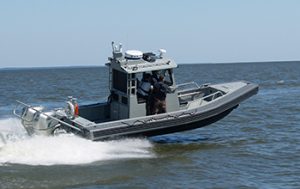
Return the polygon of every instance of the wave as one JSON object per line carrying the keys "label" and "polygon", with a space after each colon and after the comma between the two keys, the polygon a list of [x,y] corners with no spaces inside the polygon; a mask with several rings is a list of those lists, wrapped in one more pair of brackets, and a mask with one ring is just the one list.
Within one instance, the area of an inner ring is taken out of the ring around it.
{"label": "wave", "polygon": [[22,128],[21,123],[16,119],[9,118],[9,119],[0,120],[0,166],[11,164],[42,165],[68,165],[87,164],[95,162],[118,159],[139,158],[152,158],[156,156],[152,151],[153,146],[150,141],[143,139],[123,139],[119,140],[95,142],[81,138],[77,136],[70,134],[52,137],[40,136],[36,136],[30,137],[26,135],[26,131]]}

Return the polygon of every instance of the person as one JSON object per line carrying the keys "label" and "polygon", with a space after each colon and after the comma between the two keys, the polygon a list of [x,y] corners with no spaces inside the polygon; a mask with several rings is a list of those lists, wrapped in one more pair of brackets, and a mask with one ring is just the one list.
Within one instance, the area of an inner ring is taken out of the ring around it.
{"label": "person", "polygon": [[158,82],[159,78],[158,80],[158,72],[156,71],[152,71],[152,78],[151,82],[154,87],[154,84]]}
{"label": "person", "polygon": [[150,95],[151,91],[153,88],[152,84],[151,83],[152,77],[151,79],[151,74],[147,73],[148,74],[144,74],[143,78],[138,88],[137,93],[137,97],[143,101],[147,102],[146,103],[146,115],[150,115],[151,111],[150,108],[151,104],[151,100]]}
{"label": "person", "polygon": [[154,84],[153,95],[153,103],[152,114],[155,114],[166,113],[166,97],[168,90],[169,92],[169,87],[164,82],[164,76],[162,75],[160,75],[157,82]]}

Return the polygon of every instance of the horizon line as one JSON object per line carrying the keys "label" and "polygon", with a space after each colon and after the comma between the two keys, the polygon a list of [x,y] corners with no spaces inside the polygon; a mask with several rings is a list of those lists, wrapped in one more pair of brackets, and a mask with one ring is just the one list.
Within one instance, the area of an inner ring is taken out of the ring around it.
{"label": "horizon line", "polygon": [[[56,66],[20,66],[10,67],[0,67],[0,70],[7,70],[26,69],[43,69],[60,68],[81,68],[100,67],[107,67],[104,65],[73,65],[75,66],[69,65],[60,65]],[[261,63],[270,63],[291,62],[300,62],[300,60],[288,60],[284,61],[280,60],[276,60],[274,61],[250,61],[232,62],[188,62],[178,63],[178,65],[192,65],[199,64],[203,65],[216,64],[242,64]]]}

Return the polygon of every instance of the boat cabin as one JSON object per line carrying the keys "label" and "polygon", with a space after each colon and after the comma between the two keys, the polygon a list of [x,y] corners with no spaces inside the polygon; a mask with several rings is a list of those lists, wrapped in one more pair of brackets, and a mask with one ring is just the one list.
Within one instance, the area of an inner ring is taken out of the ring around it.
{"label": "boat cabin", "polygon": [[160,49],[159,54],[157,55],[151,52],[144,53],[137,50],[129,50],[124,53],[122,51],[122,45],[115,45],[112,42],[112,52],[113,56],[108,58],[109,63],[105,64],[109,67],[109,86],[110,94],[109,98],[110,110],[110,120],[116,120],[146,116],[146,101],[138,97],[137,92],[143,77],[147,74],[155,78],[159,75],[163,75],[165,83],[166,83],[172,91],[167,93],[166,102],[166,111],[169,112],[180,110],[178,96],[176,90],[176,85],[173,70],[177,65],[174,61],[165,57],[166,50]]}

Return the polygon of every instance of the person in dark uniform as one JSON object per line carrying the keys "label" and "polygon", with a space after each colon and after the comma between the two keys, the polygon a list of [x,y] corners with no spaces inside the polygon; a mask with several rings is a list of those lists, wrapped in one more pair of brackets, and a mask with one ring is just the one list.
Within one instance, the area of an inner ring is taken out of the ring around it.
{"label": "person in dark uniform", "polygon": [[153,93],[152,95],[153,99],[153,103],[152,114],[155,114],[166,113],[166,96],[169,89],[168,85],[164,83],[164,76],[160,75],[162,76],[159,76],[158,80],[154,85]]}
{"label": "person in dark uniform", "polygon": [[151,108],[151,97],[150,99],[151,92],[153,88],[152,83],[151,85],[151,81],[152,79],[151,74],[145,74],[141,82],[137,91],[137,94],[138,98],[143,99],[146,104],[146,115],[150,115],[151,113],[150,106]]}

